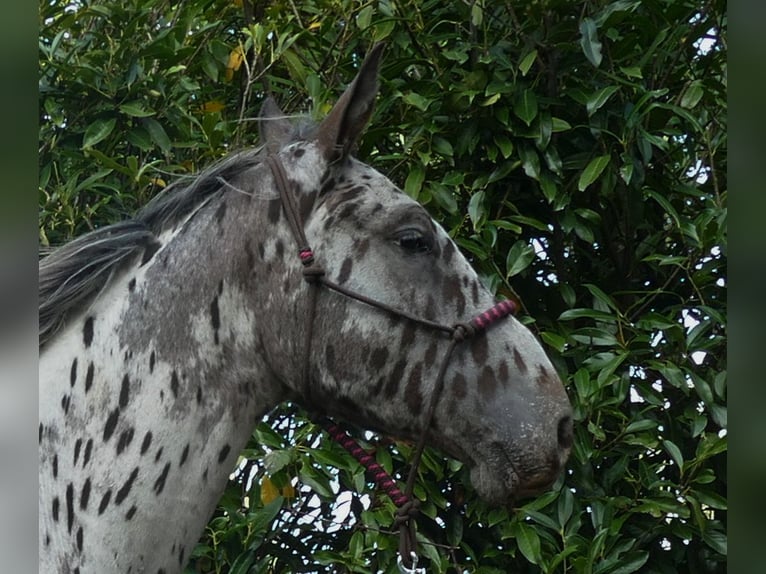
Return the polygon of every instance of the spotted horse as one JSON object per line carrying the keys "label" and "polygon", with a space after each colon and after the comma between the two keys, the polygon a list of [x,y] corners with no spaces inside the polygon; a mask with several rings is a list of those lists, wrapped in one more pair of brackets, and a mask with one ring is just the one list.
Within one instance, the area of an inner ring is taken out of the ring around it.
{"label": "spotted horse", "polygon": [[329,115],[317,125],[291,125],[271,98],[265,102],[260,123],[261,146],[232,154],[190,180],[171,185],[130,220],[92,231],[53,252],[40,262],[39,547],[41,573],[134,573],[169,574],[182,571],[257,421],[281,402],[294,401],[310,411],[408,440],[427,437],[427,443],[468,464],[476,491],[491,504],[504,504],[552,485],[567,459],[572,440],[571,408],[560,380],[536,338],[491,295],[445,231],[383,175],[353,157],[352,152],[372,113],[382,49],[376,44]]}

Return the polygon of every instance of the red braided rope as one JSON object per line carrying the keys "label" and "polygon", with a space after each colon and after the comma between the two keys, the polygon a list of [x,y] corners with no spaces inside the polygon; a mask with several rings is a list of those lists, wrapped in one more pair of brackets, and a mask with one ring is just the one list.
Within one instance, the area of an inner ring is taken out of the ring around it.
{"label": "red braided rope", "polygon": [[486,311],[478,315],[471,320],[471,324],[479,331],[484,330],[494,323],[516,312],[517,308],[516,303],[510,300],[504,300],[497,303],[492,307]]}
{"label": "red braided rope", "polygon": [[372,456],[362,449],[360,445],[342,429],[337,425],[328,419],[322,419],[322,424],[332,438],[347,450],[370,474],[379,488],[383,490],[390,498],[397,507],[401,507],[407,503],[409,499],[396,485],[394,480],[376,461]]}

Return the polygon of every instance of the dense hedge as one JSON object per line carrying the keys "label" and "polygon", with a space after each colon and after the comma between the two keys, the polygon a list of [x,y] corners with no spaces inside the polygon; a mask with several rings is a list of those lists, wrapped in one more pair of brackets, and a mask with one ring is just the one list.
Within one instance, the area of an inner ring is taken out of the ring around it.
{"label": "dense hedge", "polygon": [[[232,149],[255,143],[254,115],[268,89],[288,111],[325,114],[374,40],[387,40],[380,99],[359,155],[391,178],[442,222],[497,293],[518,296],[565,382],[575,410],[576,442],[566,474],[549,493],[510,509],[487,509],[471,490],[461,465],[429,450],[417,489],[426,515],[419,520],[422,559],[430,572],[704,573],[726,571],[726,255],[726,3],[659,0],[492,2],[310,0],[306,1],[144,0],[40,2],[40,242],[45,247],[132,213],[176,174],[190,173]],[[360,467],[288,404],[261,422],[189,566],[189,572],[395,571],[396,536],[390,534],[394,509],[365,479]],[[365,434],[383,466],[398,472],[404,468],[412,446]]]}

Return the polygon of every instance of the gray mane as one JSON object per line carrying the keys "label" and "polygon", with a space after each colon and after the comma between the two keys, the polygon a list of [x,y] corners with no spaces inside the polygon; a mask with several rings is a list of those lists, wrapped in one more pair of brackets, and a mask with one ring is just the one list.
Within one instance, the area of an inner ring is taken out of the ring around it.
{"label": "gray mane", "polygon": [[106,285],[111,277],[127,262],[133,260],[141,253],[146,261],[159,247],[158,234],[181,219],[215,194],[221,194],[231,187],[227,182],[261,162],[260,147],[234,153],[202,171],[189,182],[187,177],[176,181],[155,197],[131,219],[91,231],[56,249],[39,262],[39,343],[40,349],[64,323],[68,315],[92,301]]}

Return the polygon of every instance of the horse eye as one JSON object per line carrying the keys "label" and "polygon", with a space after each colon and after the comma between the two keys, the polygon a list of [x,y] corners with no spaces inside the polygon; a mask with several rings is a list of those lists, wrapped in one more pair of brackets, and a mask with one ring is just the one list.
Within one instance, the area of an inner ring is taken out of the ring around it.
{"label": "horse eye", "polygon": [[429,253],[432,251],[433,247],[431,239],[418,230],[412,229],[407,229],[398,233],[394,241],[404,250],[410,253]]}

